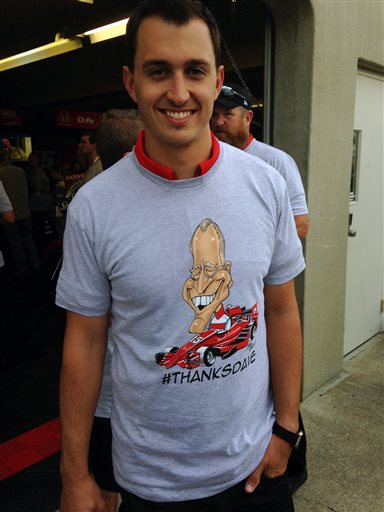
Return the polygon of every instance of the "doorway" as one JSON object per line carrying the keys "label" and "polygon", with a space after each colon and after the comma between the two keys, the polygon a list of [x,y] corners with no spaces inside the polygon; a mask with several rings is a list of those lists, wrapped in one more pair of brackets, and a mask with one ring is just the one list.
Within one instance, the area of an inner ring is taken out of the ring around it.
{"label": "doorway", "polygon": [[344,337],[344,356],[371,338],[382,329],[383,287],[383,274],[384,260],[383,239],[384,221],[383,214],[384,184],[383,148],[384,142],[383,118],[384,106],[384,76],[361,70],[357,73],[354,127],[354,136],[350,194],[348,245],[347,258],[345,322]]}

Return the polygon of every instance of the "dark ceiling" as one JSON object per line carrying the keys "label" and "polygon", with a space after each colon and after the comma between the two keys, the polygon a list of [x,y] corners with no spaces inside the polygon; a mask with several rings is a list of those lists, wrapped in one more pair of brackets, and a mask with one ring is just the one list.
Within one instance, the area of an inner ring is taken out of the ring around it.
{"label": "dark ceiling", "polygon": [[132,9],[139,2],[134,0],[94,0],[93,5],[75,0],[0,0],[0,18],[1,22],[0,35],[0,58],[2,58],[54,41],[56,33],[60,32],[69,37],[93,28],[127,17]]}
{"label": "dark ceiling", "polygon": [[[81,110],[102,111],[112,107],[125,108],[130,101],[122,83],[121,72],[124,56],[123,37],[92,45],[86,45],[79,51],[74,51],[0,73],[0,106],[22,110],[22,115],[25,121],[30,114],[35,124],[46,111],[54,112],[58,108],[69,108]],[[55,41],[55,35],[59,32],[65,37],[70,37],[111,22],[129,17],[133,8],[142,0],[95,0],[90,4],[74,0],[0,0],[0,59]],[[239,49],[248,45],[251,37],[256,47],[263,45],[264,6],[262,0],[204,0],[213,13],[230,48],[234,45]],[[247,75],[257,96],[262,96],[258,89],[263,80],[259,69],[253,68],[251,77]],[[227,59],[226,70],[231,67]]]}

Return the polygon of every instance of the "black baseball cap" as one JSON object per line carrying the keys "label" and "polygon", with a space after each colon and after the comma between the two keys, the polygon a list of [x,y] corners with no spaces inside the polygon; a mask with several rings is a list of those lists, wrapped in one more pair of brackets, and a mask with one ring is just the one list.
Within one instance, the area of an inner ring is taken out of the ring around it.
{"label": "black baseball cap", "polygon": [[249,91],[237,84],[231,83],[227,83],[222,86],[221,91],[215,103],[223,106],[227,108],[233,108],[241,106],[249,110],[252,108],[252,103],[253,99]]}

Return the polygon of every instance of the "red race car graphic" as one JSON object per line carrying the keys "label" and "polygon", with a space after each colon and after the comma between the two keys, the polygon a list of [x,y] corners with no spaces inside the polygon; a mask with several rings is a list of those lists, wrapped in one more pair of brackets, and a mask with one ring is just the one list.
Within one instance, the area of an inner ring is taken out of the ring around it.
{"label": "red race car graphic", "polygon": [[239,306],[231,307],[230,305],[225,311],[230,321],[230,327],[226,330],[215,328],[211,324],[209,329],[196,336],[179,348],[179,347],[166,347],[163,352],[158,353],[154,356],[158,365],[164,366],[168,369],[178,364],[181,368],[192,369],[202,366],[208,367],[213,365],[217,356],[225,359],[231,356],[236,352],[245,348],[253,337],[257,327],[258,315],[258,308],[256,303],[251,309],[246,309]]}

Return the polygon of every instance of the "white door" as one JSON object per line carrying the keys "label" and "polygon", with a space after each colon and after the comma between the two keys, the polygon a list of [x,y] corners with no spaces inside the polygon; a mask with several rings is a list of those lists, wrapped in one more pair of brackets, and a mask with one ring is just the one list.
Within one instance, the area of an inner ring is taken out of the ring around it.
{"label": "white door", "polygon": [[384,266],[383,245],[384,215],[383,211],[384,189],[384,164],[383,157],[384,135],[384,77],[360,70],[357,76],[354,127],[354,149],[351,182],[350,209],[350,223],[348,243],[346,297],[344,343],[344,354],[347,354],[379,332],[381,328]]}

